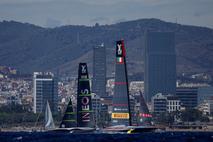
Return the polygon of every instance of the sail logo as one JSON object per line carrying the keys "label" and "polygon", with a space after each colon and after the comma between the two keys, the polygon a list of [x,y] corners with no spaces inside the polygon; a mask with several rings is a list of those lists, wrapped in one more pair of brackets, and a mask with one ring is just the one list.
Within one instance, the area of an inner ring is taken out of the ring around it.
{"label": "sail logo", "polygon": [[122,55],[122,45],[121,44],[117,44],[118,50],[117,51],[118,55]]}
{"label": "sail logo", "polygon": [[84,74],[86,73],[86,65],[81,65],[81,73]]}
{"label": "sail logo", "polygon": [[117,41],[116,46],[116,62],[119,64],[123,64],[124,62],[125,51],[123,41]]}
{"label": "sail logo", "polygon": [[112,113],[112,116],[111,117],[115,119],[129,119],[129,113]]}
{"label": "sail logo", "polygon": [[82,115],[81,113],[82,117],[82,122],[89,122],[90,120],[90,111],[89,113],[90,109],[90,98],[87,96],[85,96],[89,94],[89,90],[87,89],[83,89],[85,90],[81,90],[81,94],[84,95],[86,95],[81,98],[81,105]]}
{"label": "sail logo", "polygon": [[117,59],[117,63],[123,64],[121,63],[123,63],[122,50],[122,44],[117,44],[117,48],[118,46],[117,51],[117,55],[118,55]]}

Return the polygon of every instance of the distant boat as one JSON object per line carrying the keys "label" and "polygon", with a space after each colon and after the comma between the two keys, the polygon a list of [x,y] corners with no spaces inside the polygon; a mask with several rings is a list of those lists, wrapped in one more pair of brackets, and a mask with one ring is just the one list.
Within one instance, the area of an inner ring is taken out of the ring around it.
{"label": "distant boat", "polygon": [[45,115],[45,130],[50,130],[55,129],[55,125],[53,119],[51,110],[49,104],[48,100],[46,104]]}

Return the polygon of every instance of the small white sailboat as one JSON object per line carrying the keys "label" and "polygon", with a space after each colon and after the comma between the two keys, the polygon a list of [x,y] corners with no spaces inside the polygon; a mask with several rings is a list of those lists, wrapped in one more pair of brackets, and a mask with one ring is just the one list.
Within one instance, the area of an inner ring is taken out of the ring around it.
{"label": "small white sailboat", "polygon": [[45,130],[50,130],[55,129],[55,125],[53,119],[51,110],[49,104],[48,100],[47,102],[45,112]]}

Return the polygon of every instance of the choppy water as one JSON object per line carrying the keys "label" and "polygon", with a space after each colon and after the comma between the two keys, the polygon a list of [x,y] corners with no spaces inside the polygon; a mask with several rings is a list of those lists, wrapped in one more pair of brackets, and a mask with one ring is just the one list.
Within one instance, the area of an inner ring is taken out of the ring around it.
{"label": "choppy water", "polygon": [[71,134],[66,133],[44,132],[31,132],[33,133],[27,132],[0,132],[0,142],[213,142],[213,132],[163,132],[135,134]]}

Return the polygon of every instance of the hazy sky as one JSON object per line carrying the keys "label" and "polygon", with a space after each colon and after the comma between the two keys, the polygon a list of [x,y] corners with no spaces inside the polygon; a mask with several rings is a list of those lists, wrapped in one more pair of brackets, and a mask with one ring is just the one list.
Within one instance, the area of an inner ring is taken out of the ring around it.
{"label": "hazy sky", "polygon": [[204,26],[213,28],[213,0],[0,0],[0,20],[12,20],[31,23],[42,26],[51,26],[72,24],[89,25],[93,25],[97,22],[101,24],[108,24],[115,23],[123,21],[132,20],[143,18],[158,18],[166,21],[175,22],[177,18],[177,22],[183,24]]}

